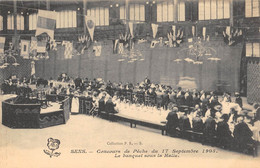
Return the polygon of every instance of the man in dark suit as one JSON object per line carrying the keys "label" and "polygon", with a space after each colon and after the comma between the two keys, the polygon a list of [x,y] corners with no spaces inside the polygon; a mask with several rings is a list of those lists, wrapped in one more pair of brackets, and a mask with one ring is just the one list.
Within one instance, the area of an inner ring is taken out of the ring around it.
{"label": "man in dark suit", "polygon": [[211,115],[207,117],[206,121],[205,121],[203,134],[205,142],[207,142],[211,144],[215,143],[214,142],[214,137],[216,132],[215,127],[216,127],[216,123],[213,117],[214,114],[213,113],[215,112],[211,112]]}
{"label": "man in dark suit", "polygon": [[162,100],[162,105],[165,110],[167,110],[167,108],[169,101],[169,95],[167,90],[165,90],[163,91]]}
{"label": "man in dark suit", "polygon": [[239,150],[244,151],[246,149],[246,145],[249,144],[255,143],[254,142],[252,138],[253,134],[249,127],[248,126],[244,121],[244,118],[243,117],[239,117],[237,120],[238,124],[236,125],[233,133],[235,141],[236,141],[238,146],[237,146]]}
{"label": "man in dark suit", "polygon": [[101,99],[98,101],[99,105],[99,114],[101,111],[105,111],[105,96],[107,95],[103,94],[105,95],[102,95]]}
{"label": "man in dark suit", "polygon": [[195,116],[192,120],[192,126],[193,126],[192,130],[196,132],[201,132],[202,134],[204,127],[203,122],[201,118],[201,112],[200,111],[196,113],[196,118]]}
{"label": "man in dark suit", "polygon": [[173,107],[171,111],[170,113],[169,111],[167,118],[166,117],[167,121],[166,128],[167,129],[167,133],[170,135],[175,135],[176,133],[176,129],[179,125],[179,120],[177,115],[178,109],[177,107]]}
{"label": "man in dark suit", "polygon": [[233,140],[233,136],[232,138],[231,132],[229,128],[229,126],[227,122],[228,122],[229,118],[228,114],[223,114],[221,117],[223,120],[219,122],[218,121],[216,132],[217,140],[217,144],[221,147],[227,148],[230,147],[232,148]]}
{"label": "man in dark suit", "polygon": [[117,105],[112,102],[112,98],[110,96],[109,98],[105,104],[105,111],[108,113],[117,113],[114,108],[114,107]]}

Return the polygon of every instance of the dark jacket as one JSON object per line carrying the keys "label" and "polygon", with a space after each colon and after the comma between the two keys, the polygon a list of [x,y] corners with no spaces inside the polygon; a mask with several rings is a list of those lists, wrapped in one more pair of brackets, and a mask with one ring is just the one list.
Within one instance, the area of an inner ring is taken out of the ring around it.
{"label": "dark jacket", "polygon": [[229,128],[229,124],[228,126],[227,122],[222,121],[217,124],[216,134],[217,138],[226,138],[231,137],[231,132]]}
{"label": "dark jacket", "polygon": [[208,117],[205,122],[204,127],[204,135],[207,136],[214,136],[216,131],[215,129],[216,123],[214,119],[215,118],[209,117]]}
{"label": "dark jacket", "polygon": [[199,117],[195,117],[194,119],[193,117],[192,123],[193,127],[193,131],[199,132],[203,132],[203,129],[204,127],[202,119]]}
{"label": "dark jacket", "polygon": [[105,103],[104,98],[101,98],[99,101],[99,111],[105,111]]}
{"label": "dark jacket", "polygon": [[244,144],[248,143],[252,141],[252,138],[251,138],[253,134],[252,132],[246,123],[242,122],[242,123],[237,124],[235,127],[233,134],[235,139],[240,143]]}
{"label": "dark jacket", "polygon": [[108,100],[105,105],[105,111],[108,113],[116,113],[115,109],[114,108],[116,105],[110,100]]}
{"label": "dark jacket", "polygon": [[167,128],[174,128],[178,127],[179,124],[179,120],[177,115],[176,112],[169,112],[167,118],[166,117],[167,121],[167,126],[166,124]]}

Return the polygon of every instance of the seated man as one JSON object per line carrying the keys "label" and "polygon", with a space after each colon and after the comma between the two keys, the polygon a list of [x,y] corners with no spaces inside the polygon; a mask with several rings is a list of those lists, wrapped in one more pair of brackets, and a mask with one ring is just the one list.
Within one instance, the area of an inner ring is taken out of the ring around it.
{"label": "seated man", "polygon": [[99,112],[104,111],[105,111],[105,100],[106,94],[103,94],[101,98],[100,98],[98,102],[99,106],[98,104],[99,108]]}
{"label": "seated man", "polygon": [[[191,130],[191,125],[189,119],[185,114],[186,113],[182,112],[179,117],[179,128],[181,133],[182,133],[187,130]],[[182,135],[185,136],[185,134]]]}
{"label": "seated man", "polygon": [[217,140],[217,144],[221,147],[225,147],[223,148],[231,147],[232,149],[233,143],[233,138],[231,134],[231,131],[230,131],[228,123],[227,123],[229,119],[229,116],[227,114],[223,114],[221,117],[222,121],[218,122],[216,132]]}
{"label": "seated man", "polygon": [[109,97],[106,103],[105,104],[105,109],[106,113],[117,113],[115,109],[113,108],[117,105],[112,102],[112,97]]}
{"label": "seated man", "polygon": [[238,124],[235,126],[233,134],[234,136],[235,141],[236,141],[238,146],[237,146],[239,150],[244,151],[246,149],[246,145],[249,144],[255,143],[254,142],[252,138],[253,134],[249,127],[248,126],[244,121],[244,118],[243,117],[239,117],[237,120]]}
{"label": "seated man", "polygon": [[193,126],[192,130],[196,132],[201,132],[202,134],[204,127],[203,122],[201,118],[202,116],[201,112],[200,111],[196,113],[196,115],[192,120],[192,126]]}
{"label": "seated man", "polygon": [[214,138],[216,130],[215,129],[216,123],[213,117],[214,117],[214,112],[211,111],[211,113],[207,118],[204,125],[204,129],[203,133],[204,139],[205,141],[211,144],[214,143]]}
{"label": "seated man", "polygon": [[172,135],[176,133],[176,129],[179,125],[179,120],[177,115],[178,109],[177,107],[173,107],[171,111],[170,113],[169,111],[167,118],[166,117],[167,121],[166,128],[167,129],[167,133],[170,135]]}

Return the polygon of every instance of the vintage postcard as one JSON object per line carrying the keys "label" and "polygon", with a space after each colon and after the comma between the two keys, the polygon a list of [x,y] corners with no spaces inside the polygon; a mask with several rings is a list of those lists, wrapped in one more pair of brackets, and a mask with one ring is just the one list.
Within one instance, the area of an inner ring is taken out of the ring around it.
{"label": "vintage postcard", "polygon": [[11,168],[88,167],[92,168],[159,167],[201,167],[254,168],[259,167],[260,155],[260,7],[260,0],[51,0],[0,0],[0,168]]}

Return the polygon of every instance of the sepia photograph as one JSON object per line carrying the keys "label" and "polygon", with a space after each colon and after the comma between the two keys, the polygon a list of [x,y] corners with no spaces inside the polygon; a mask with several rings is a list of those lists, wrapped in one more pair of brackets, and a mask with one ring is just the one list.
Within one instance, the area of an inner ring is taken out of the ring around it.
{"label": "sepia photograph", "polygon": [[0,0],[0,168],[9,168],[140,168],[177,167],[258,168],[260,161],[260,0]]}

